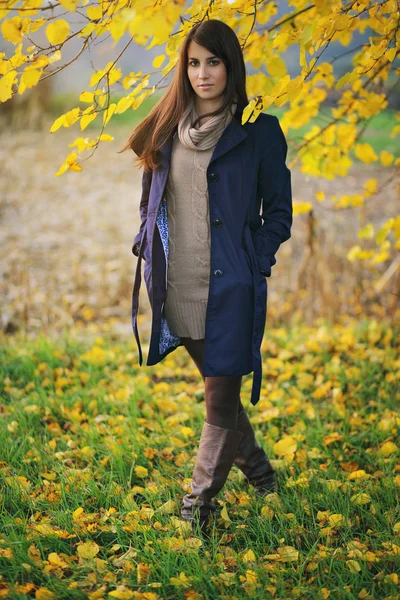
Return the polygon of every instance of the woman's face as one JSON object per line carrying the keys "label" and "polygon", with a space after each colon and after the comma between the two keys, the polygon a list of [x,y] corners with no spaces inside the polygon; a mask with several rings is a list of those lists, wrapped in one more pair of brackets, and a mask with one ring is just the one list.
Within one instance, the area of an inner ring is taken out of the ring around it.
{"label": "woman's face", "polygon": [[[227,73],[226,68],[222,60],[212,54],[209,50],[193,41],[191,41],[188,48],[188,64],[187,71],[190,82],[194,91],[201,100],[214,100],[218,98],[223,94],[227,81]],[[209,87],[200,87],[204,84],[209,84]]]}

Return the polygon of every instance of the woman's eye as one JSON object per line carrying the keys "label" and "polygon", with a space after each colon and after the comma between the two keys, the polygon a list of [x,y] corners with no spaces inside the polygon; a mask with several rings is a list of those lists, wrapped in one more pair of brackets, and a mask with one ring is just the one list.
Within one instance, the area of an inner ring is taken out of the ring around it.
{"label": "woman's eye", "polygon": [[[210,64],[214,63],[214,65],[218,65],[219,63],[219,61],[215,59],[212,59],[208,62],[210,62]],[[190,61],[190,66],[197,66],[198,62],[199,61]]]}

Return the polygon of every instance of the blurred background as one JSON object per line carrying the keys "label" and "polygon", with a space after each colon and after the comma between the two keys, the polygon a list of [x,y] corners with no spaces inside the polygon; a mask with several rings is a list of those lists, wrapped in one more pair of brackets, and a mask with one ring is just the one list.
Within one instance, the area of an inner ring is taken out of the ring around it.
{"label": "blurred background", "polygon": [[[48,332],[95,323],[115,328],[119,335],[131,335],[130,308],[136,258],[131,252],[133,238],[139,230],[139,205],[141,193],[141,173],[135,166],[133,151],[118,154],[136,125],[165,91],[168,81],[136,110],[113,116],[105,130],[115,140],[100,145],[93,156],[82,163],[83,171],[54,176],[70,150],[67,146],[78,136],[95,137],[101,129],[96,121],[81,133],[77,125],[49,134],[50,126],[58,116],[77,106],[85,107],[78,95],[89,88],[90,75],[120,53],[111,39],[100,40],[91,53],[84,53],[67,68],[0,106],[0,231],[2,252],[0,257],[1,327],[7,334],[23,329],[28,333],[43,329]],[[364,164],[356,159],[348,176],[332,180],[310,177],[291,164],[306,131],[316,124],[322,126],[330,121],[330,111],[339,97],[340,91],[329,94],[319,113],[306,128],[287,131],[288,166],[292,168],[292,189],[294,202],[312,202],[312,211],[294,216],[291,240],[281,246],[268,285],[268,307],[267,326],[303,322],[312,325],[319,319],[344,320],[349,316],[398,317],[399,307],[400,269],[389,272],[390,260],[375,265],[368,261],[349,262],[346,254],[354,244],[373,248],[373,240],[357,239],[357,233],[364,223],[373,223],[376,232],[388,218],[398,213],[400,190],[398,180],[399,168]],[[370,143],[378,155],[383,149],[396,154],[398,143],[390,135],[399,105],[400,87],[390,77],[381,91],[388,94],[388,108],[371,120],[362,140]],[[325,202],[319,202],[315,194],[322,191],[327,196],[359,193],[371,177],[385,184],[363,207],[334,210]],[[153,72],[153,58],[163,52],[159,47],[149,49],[132,43],[119,63],[124,72]],[[367,28],[363,35],[356,34],[349,49],[332,43],[324,54],[324,59],[332,64],[338,78],[350,69],[352,52],[372,34]],[[150,327],[150,309],[144,283],[141,290],[139,329],[146,337]],[[297,46],[282,55],[292,78],[300,72]],[[81,41],[74,38],[63,50],[63,64],[79,53]],[[116,86],[111,103],[127,94]],[[282,117],[285,109],[272,107],[267,112]],[[0,40],[0,51],[10,51],[10,44]],[[160,74],[153,74],[149,85],[159,82]],[[287,4],[283,2],[279,12],[287,13]],[[76,16],[72,13],[67,16],[71,23]],[[248,66],[248,75],[255,72]]]}

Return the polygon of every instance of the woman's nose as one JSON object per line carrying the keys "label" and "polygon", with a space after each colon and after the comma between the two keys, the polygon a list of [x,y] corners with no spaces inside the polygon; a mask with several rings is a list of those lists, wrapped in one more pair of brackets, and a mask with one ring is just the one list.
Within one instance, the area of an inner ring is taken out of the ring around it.
{"label": "woman's nose", "polygon": [[206,79],[208,78],[208,74],[207,67],[205,66],[201,67],[200,66],[199,78],[201,79],[205,78]]}

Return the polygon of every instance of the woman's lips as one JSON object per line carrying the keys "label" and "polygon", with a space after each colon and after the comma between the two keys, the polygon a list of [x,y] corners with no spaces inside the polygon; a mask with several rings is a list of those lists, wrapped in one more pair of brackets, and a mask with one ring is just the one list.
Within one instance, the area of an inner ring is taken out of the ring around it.
{"label": "woman's lips", "polygon": [[200,85],[199,87],[202,89],[207,89],[213,86],[211,85],[213,84],[208,84],[210,85]]}

